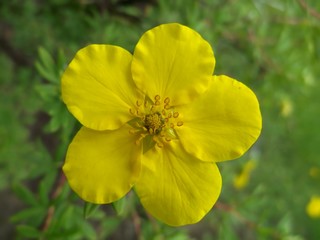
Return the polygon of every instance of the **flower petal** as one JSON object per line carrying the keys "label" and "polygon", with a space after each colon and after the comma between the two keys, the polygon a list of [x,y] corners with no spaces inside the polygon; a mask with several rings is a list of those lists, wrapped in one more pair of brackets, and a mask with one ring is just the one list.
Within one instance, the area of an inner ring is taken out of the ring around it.
{"label": "flower petal", "polygon": [[213,76],[211,84],[207,92],[189,105],[185,106],[181,106],[178,110],[183,116],[183,126],[175,129],[186,151],[198,158],[204,161],[221,161],[233,159],[239,157],[247,151],[257,139],[261,131],[262,120],[258,101],[254,93],[247,87],[243,84],[227,76]]}
{"label": "flower petal", "polygon": [[141,147],[135,144],[137,137],[129,133],[129,129],[126,125],[116,130],[108,131],[97,131],[82,127],[73,140],[68,149],[66,159],[63,170],[71,187],[80,197],[86,201],[100,204],[109,203],[117,200],[124,196],[131,188],[140,174],[140,163]]}
{"label": "flower petal", "polygon": [[215,64],[215,61],[212,49],[208,42],[203,39],[197,32],[183,25],[173,23],[171,24],[163,24],[148,31],[142,36],[137,45],[134,52],[132,66],[132,72],[133,78],[137,86],[152,99],[159,94],[162,98],[171,97],[171,105],[178,105],[187,103],[206,90],[211,78]]}
{"label": "flower petal", "polygon": [[112,130],[118,128],[130,119],[129,109],[134,105],[137,98],[137,91],[131,76],[130,67],[132,59],[132,55],[127,51],[119,47],[108,45],[90,45],[78,51],[75,57],[71,62],[62,77],[62,97],[70,112],[86,127],[96,130]]}
{"label": "flower petal", "polygon": [[155,148],[144,154],[142,158],[142,162],[141,175],[135,186],[136,191],[142,204],[151,215],[169,225],[178,226],[195,223],[202,219],[206,213],[210,210],[218,198],[221,188],[222,183],[220,173],[215,163],[208,163],[196,160],[184,150],[179,141],[172,141],[162,149]]}

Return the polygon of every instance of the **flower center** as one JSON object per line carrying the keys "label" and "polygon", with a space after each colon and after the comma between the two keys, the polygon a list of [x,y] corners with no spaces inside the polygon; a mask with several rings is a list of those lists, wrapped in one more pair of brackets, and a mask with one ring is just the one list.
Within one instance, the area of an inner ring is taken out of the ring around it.
{"label": "flower center", "polygon": [[164,127],[164,120],[159,112],[157,112],[155,113],[146,115],[145,117],[144,124],[145,128],[147,129],[150,134],[154,134],[152,133],[158,134],[161,132],[162,128],[163,125]]}
{"label": "flower center", "polygon": [[131,134],[136,134],[140,136],[136,142],[138,144],[143,143],[143,149],[145,153],[147,151],[156,145],[157,147],[162,148],[172,140],[177,140],[178,137],[175,131],[175,127],[181,127],[183,124],[179,117],[180,114],[174,110],[174,109],[170,104],[170,98],[166,98],[162,100],[160,96],[156,95],[153,100],[148,97],[145,98],[144,102],[137,100],[135,107],[130,109],[130,113],[135,117],[127,123],[133,127],[130,131]]}

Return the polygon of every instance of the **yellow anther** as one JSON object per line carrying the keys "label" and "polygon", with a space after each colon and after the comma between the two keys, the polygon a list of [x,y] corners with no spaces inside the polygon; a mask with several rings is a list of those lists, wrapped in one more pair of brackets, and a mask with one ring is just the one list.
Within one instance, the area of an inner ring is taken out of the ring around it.
{"label": "yellow anther", "polygon": [[158,100],[156,100],[155,103],[155,105],[160,105],[160,101]]}
{"label": "yellow anther", "polygon": [[170,123],[170,128],[174,128],[174,124],[172,123]]}
{"label": "yellow anther", "polygon": [[168,118],[171,118],[172,117],[172,113],[171,112],[168,114]]}
{"label": "yellow anther", "polygon": [[136,104],[139,108],[142,104],[142,101],[138,100],[137,99]]}
{"label": "yellow anther", "polygon": [[165,104],[169,104],[170,102],[170,98],[168,97],[166,98],[165,98],[164,102]]}
{"label": "yellow anther", "polygon": [[143,134],[141,135],[140,136],[135,142],[136,145],[138,145],[142,142],[141,141],[146,135]]}
{"label": "yellow anther", "polygon": [[166,114],[166,112],[163,108],[162,113],[162,115],[165,116]]}
{"label": "yellow anther", "polygon": [[165,104],[167,105],[164,105],[164,109],[169,110],[167,109],[171,109],[170,108],[169,104]]}
{"label": "yellow anther", "polygon": [[158,140],[156,144],[159,148],[163,148],[164,145],[160,142]]}
{"label": "yellow anther", "polygon": [[168,142],[172,141],[170,140],[172,139],[167,137],[164,139]]}
{"label": "yellow anther", "polygon": [[177,123],[177,127],[178,125],[179,127],[183,125],[183,122],[182,121],[178,121]]}
{"label": "yellow anther", "polygon": [[132,115],[135,115],[135,111],[134,110],[130,108],[129,111]]}
{"label": "yellow anther", "polygon": [[176,111],[173,115],[174,118],[177,118],[179,115],[178,111],[177,113]]}
{"label": "yellow anther", "polygon": [[160,96],[158,95],[156,95],[155,98],[156,101],[159,101],[160,100]]}
{"label": "yellow anther", "polygon": [[129,132],[131,134],[135,134],[137,131],[133,129],[130,129]]}

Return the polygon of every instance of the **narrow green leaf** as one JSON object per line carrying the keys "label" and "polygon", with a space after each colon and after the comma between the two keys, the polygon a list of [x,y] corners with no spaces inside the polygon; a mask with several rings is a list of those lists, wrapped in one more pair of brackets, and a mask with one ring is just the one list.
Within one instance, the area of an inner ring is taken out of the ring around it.
{"label": "narrow green leaf", "polygon": [[13,186],[13,190],[15,193],[19,198],[21,200],[27,204],[31,205],[32,206],[37,206],[38,204],[38,202],[33,193],[26,187],[22,185],[18,184],[17,184]]}
{"label": "narrow green leaf", "polygon": [[49,195],[52,187],[55,181],[56,176],[56,172],[51,171],[53,172],[48,173],[40,183],[38,192],[40,204],[41,204],[44,206],[48,206],[49,204]]}
{"label": "narrow green leaf", "polygon": [[38,92],[42,99],[46,100],[47,101],[59,95],[59,91],[58,86],[51,84],[40,84],[42,85],[37,85],[35,86],[35,90]]}
{"label": "narrow green leaf", "polygon": [[16,228],[19,235],[25,238],[38,239],[40,237],[41,233],[34,227],[26,225],[18,225],[20,226],[16,226],[18,227]]}
{"label": "narrow green leaf", "polygon": [[126,196],[122,198],[117,201],[113,202],[112,205],[115,210],[119,216],[124,216],[126,212],[127,206],[127,200]]}
{"label": "narrow green leaf", "polygon": [[87,202],[86,201],[84,207],[83,212],[84,218],[87,219],[101,206],[99,204],[95,204]]}
{"label": "narrow green leaf", "polygon": [[35,66],[40,75],[46,79],[47,80],[53,83],[58,83],[59,81],[59,77],[54,74],[54,72],[52,72],[47,69],[38,61],[36,61]]}
{"label": "narrow green leaf", "polygon": [[28,208],[21,211],[17,213],[12,216],[11,215],[10,221],[16,223],[25,220],[34,220],[35,218],[42,219],[45,213],[46,213],[46,209],[45,209],[41,207],[37,206],[37,207]]}
{"label": "narrow green leaf", "polygon": [[39,47],[38,49],[38,53],[41,60],[44,66],[47,70],[51,70],[52,73],[54,69],[55,63],[52,57],[48,51],[44,48],[43,47]]}

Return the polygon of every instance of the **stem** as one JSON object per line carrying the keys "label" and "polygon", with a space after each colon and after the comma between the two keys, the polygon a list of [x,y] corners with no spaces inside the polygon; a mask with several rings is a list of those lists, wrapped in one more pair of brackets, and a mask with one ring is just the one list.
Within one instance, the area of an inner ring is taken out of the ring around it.
{"label": "stem", "polygon": [[[56,181],[52,190],[49,197],[52,200],[58,197],[61,192],[64,185],[66,181],[66,179],[61,169],[56,179]],[[55,210],[55,206],[53,205],[51,205],[48,209],[46,216],[44,220],[40,226],[41,231],[44,232],[48,229],[51,223]]]}
{"label": "stem", "polygon": [[316,18],[320,20],[320,13],[313,8],[308,5],[305,0],[298,0],[298,1],[302,8],[306,10],[309,14]]}

